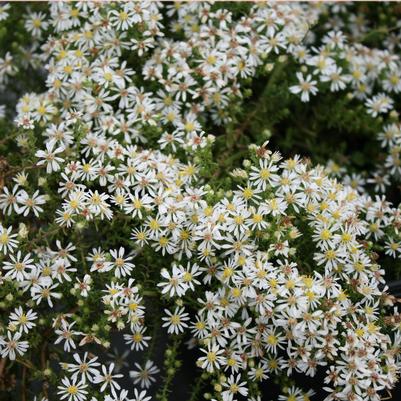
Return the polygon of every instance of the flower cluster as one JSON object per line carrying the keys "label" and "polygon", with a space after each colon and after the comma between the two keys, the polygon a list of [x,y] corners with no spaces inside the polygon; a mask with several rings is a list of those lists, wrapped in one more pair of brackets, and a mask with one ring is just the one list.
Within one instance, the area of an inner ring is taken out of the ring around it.
{"label": "flower cluster", "polygon": [[[378,163],[375,171],[368,172],[370,176],[365,183],[373,185],[376,192],[384,193],[391,181],[399,181],[401,176],[400,164],[400,147],[397,133],[398,129],[398,114],[394,108],[394,103],[401,90],[401,77],[400,73],[401,61],[399,55],[386,49],[371,48],[358,42],[348,42],[347,37],[340,29],[347,29],[336,20],[328,23],[326,27],[328,31],[317,43],[313,39],[310,44],[303,43],[291,50],[292,55],[299,65],[300,70],[296,75],[297,83],[289,88],[292,93],[298,95],[303,102],[308,102],[311,96],[319,96],[317,92],[343,92],[349,103],[355,100],[362,104],[365,112],[373,118],[385,123],[382,133],[378,133],[378,137],[386,153],[385,160]],[[337,9],[337,4],[332,7]],[[361,189],[366,190],[362,185]],[[336,12],[344,11],[340,9]]]}
{"label": "flower cluster", "polygon": [[[38,389],[34,395],[46,400],[55,395],[65,401],[167,401],[175,373],[182,364],[178,357],[185,340],[200,377],[190,399],[196,399],[204,388],[206,401],[261,400],[263,383],[274,378],[284,389],[278,400],[306,401],[316,393],[295,383],[296,374],[313,377],[323,373],[326,400],[380,400],[381,395],[395,386],[401,365],[401,325],[395,297],[388,293],[381,257],[399,259],[401,251],[401,211],[383,197],[369,197],[357,176],[335,178],[331,167],[315,166],[300,157],[285,158],[266,143],[250,146],[242,167],[225,172],[225,177],[216,181],[207,161],[211,159],[215,136],[206,134],[210,120],[215,126],[234,123],[231,108],[242,100],[248,80],[261,70],[270,71],[281,53],[303,64],[288,91],[306,102],[324,88],[334,92],[350,89],[353,97],[362,100],[373,119],[392,110],[391,94],[399,91],[390,74],[396,74],[400,62],[388,52],[348,43],[339,31],[329,31],[320,47],[309,47],[301,42],[324,7],[281,3],[247,5],[244,13],[208,3],[165,4],[145,1],[120,3],[58,2],[49,4],[49,16],[43,12],[30,13],[24,27],[37,40],[45,40],[37,56],[48,69],[45,93],[28,93],[18,100],[15,133],[0,170],[0,310],[0,353],[3,365],[18,372],[25,400],[27,375]],[[398,124],[389,124],[380,138],[391,153],[400,146]],[[114,343],[123,344],[127,361],[113,355],[108,362],[105,354]],[[162,334],[167,343],[163,369],[155,364]],[[375,181],[378,192],[386,188],[389,177],[381,175],[382,181]],[[385,167],[395,176],[399,172],[388,159]],[[0,20],[7,17],[9,6],[2,6]],[[156,382],[158,389],[154,399],[152,389]]]}
{"label": "flower cluster", "polygon": [[[295,4],[261,7],[253,6],[246,17],[238,19],[226,10],[213,11],[210,3],[167,5],[167,17],[172,18],[171,31],[182,35],[182,41],[166,37],[159,3],[151,2],[117,4],[99,7],[94,4],[84,6],[58,2],[50,5],[50,18],[58,39],[52,37],[44,46],[43,61],[48,63],[47,92],[41,95],[32,94],[24,96],[20,101],[17,108],[21,121],[30,120],[48,122],[56,114],[63,118],[72,110],[84,111],[83,118],[93,124],[92,131],[97,137],[123,135],[127,142],[148,142],[147,133],[151,127],[157,125],[161,130],[159,144],[161,149],[168,148],[175,151],[178,146],[193,149],[205,146],[206,139],[202,129],[202,120],[210,117],[216,123],[224,123],[230,118],[227,110],[237,98],[242,98],[241,81],[256,74],[257,67],[263,64],[270,53],[274,55],[290,50],[302,40],[310,23],[316,19],[316,11]],[[133,58],[142,62],[131,66]],[[56,131],[64,131],[63,125]]]}

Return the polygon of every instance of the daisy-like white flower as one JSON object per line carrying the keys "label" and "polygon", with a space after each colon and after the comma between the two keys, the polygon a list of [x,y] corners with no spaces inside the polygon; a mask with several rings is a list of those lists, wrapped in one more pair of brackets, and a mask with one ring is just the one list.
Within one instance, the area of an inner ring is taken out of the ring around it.
{"label": "daisy-like white flower", "polygon": [[273,352],[275,355],[277,352],[277,348],[283,348],[282,344],[285,338],[281,335],[276,333],[276,329],[272,328],[265,332],[265,336],[264,337],[266,344],[266,348],[268,352]]}
{"label": "daisy-like white flower", "polygon": [[134,392],[134,397],[132,401],[150,401],[152,397],[151,396],[147,396],[147,394],[146,390],[138,391],[135,387]]}
{"label": "daisy-like white flower", "polygon": [[349,81],[350,80],[350,76],[343,73],[343,71],[341,67],[336,66],[329,70],[326,74],[325,74],[321,76],[321,81],[330,83],[330,90],[334,92],[345,89],[346,85]]}
{"label": "daisy-like white flower", "polygon": [[114,269],[114,273],[117,278],[124,277],[128,275],[129,276],[131,272],[135,267],[135,265],[129,261],[133,260],[133,256],[128,256],[124,257],[125,251],[124,247],[120,247],[119,250],[110,250],[110,253],[113,259],[110,263],[111,263]]}
{"label": "daisy-like white flower", "polygon": [[19,213],[27,216],[31,211],[37,217],[39,217],[39,213],[43,212],[43,208],[40,205],[46,204],[46,199],[44,195],[39,195],[38,189],[31,197],[24,189],[17,195],[17,200],[19,204]]}
{"label": "daisy-like white flower", "polygon": [[182,270],[175,264],[173,264],[171,273],[165,268],[161,270],[161,275],[164,280],[160,283],[156,284],[160,287],[162,287],[162,294],[167,294],[170,298],[176,295],[180,297],[185,294],[188,286],[184,283]]}
{"label": "daisy-like white flower", "polygon": [[90,275],[89,274],[85,274],[84,279],[83,277],[82,282],[78,277],[76,278],[77,282],[74,286],[75,289],[79,291],[79,295],[83,297],[87,297],[91,288],[92,279]]}
{"label": "daisy-like white flower", "polygon": [[69,352],[72,350],[70,349],[75,349],[76,345],[73,337],[84,334],[78,331],[72,330],[73,326],[76,324],[76,320],[70,324],[68,323],[64,320],[62,320],[61,327],[60,329],[55,330],[55,334],[57,334],[58,338],[56,339],[55,344],[59,344],[60,342],[64,341],[64,351]]}
{"label": "daisy-like white flower", "polygon": [[278,400],[281,401],[300,401],[305,400],[302,390],[294,386],[291,387],[287,389],[287,394],[283,394],[279,395]]}
{"label": "daisy-like white flower", "polygon": [[9,331],[7,333],[7,337],[0,337],[0,354],[3,359],[7,357],[11,360],[15,360],[17,355],[22,355],[28,350],[29,346],[28,341],[20,341],[22,333],[18,331],[13,334]]}
{"label": "daisy-like white flower", "polygon": [[138,351],[138,350],[142,351],[144,348],[148,346],[148,341],[152,338],[149,336],[144,336],[144,332],[146,331],[146,327],[142,327],[137,330],[131,334],[124,334],[124,338],[125,342],[127,345],[131,345],[131,350],[133,350]]}
{"label": "daisy-like white flower", "polygon": [[123,377],[123,374],[113,374],[115,364],[111,363],[107,369],[107,365],[101,365],[101,372],[98,372],[96,376],[93,379],[93,383],[101,384],[100,392],[104,392],[108,387],[109,389],[114,396],[116,394],[116,390],[120,390],[121,388],[116,379]]}
{"label": "daisy-like white flower", "polygon": [[390,240],[385,243],[385,254],[389,255],[395,258],[397,255],[401,253],[401,243],[394,241]]}
{"label": "daisy-like white flower", "polygon": [[178,334],[184,332],[184,329],[188,327],[187,321],[189,320],[189,314],[184,312],[186,308],[181,308],[177,307],[173,313],[166,309],[164,310],[167,316],[162,318],[165,323],[161,327],[168,327],[167,332],[170,334]]}
{"label": "daisy-like white flower", "polygon": [[7,271],[4,277],[9,277],[10,279],[14,279],[19,282],[23,281],[34,267],[33,261],[30,254],[25,255],[23,259],[22,256],[21,251],[18,251],[16,256],[10,254],[10,262],[4,262],[3,269]]}
{"label": "daisy-like white flower", "polygon": [[86,381],[93,382],[95,376],[99,374],[99,370],[96,368],[101,365],[97,361],[97,357],[90,358],[86,351],[82,358],[78,353],[74,353],[73,357],[76,363],[69,363],[67,369],[72,374],[71,379],[79,379],[82,383],[86,383]]}
{"label": "daisy-like white flower", "polygon": [[67,399],[67,401],[86,401],[88,392],[86,389],[88,385],[81,381],[77,381],[77,378],[69,379],[68,377],[64,377],[61,381],[63,385],[57,386],[58,390],[57,394],[59,394],[61,400]]}
{"label": "daisy-like white flower", "polygon": [[157,374],[160,371],[155,364],[151,360],[147,360],[144,367],[141,367],[138,363],[134,363],[137,370],[130,371],[130,376],[134,381],[134,385],[139,383],[141,387],[146,389],[150,387],[151,383],[155,382],[157,380],[153,376]]}
{"label": "daisy-like white flower", "polygon": [[195,291],[195,285],[198,285],[202,284],[194,277],[201,275],[201,272],[199,267],[196,263],[192,265],[188,261],[187,267],[184,271],[183,276],[182,274],[182,279],[184,283],[190,290]]}
{"label": "daisy-like white flower", "polygon": [[4,3],[0,5],[0,21],[6,20],[9,15],[8,11],[10,8],[11,7],[9,3]]}
{"label": "daisy-like white flower", "polygon": [[48,18],[45,13],[39,12],[32,12],[29,16],[27,20],[25,22],[25,27],[29,33],[30,32],[34,36],[40,37],[42,33],[42,31],[46,30],[48,26],[47,18]]}
{"label": "daisy-like white flower", "polygon": [[13,252],[13,249],[17,247],[18,243],[18,241],[13,238],[17,237],[17,234],[11,234],[12,230],[11,226],[7,228],[3,227],[0,223],[0,251],[1,251],[5,254],[7,254],[7,252]]}
{"label": "daisy-like white flower", "polygon": [[209,344],[207,349],[201,348],[201,351],[205,353],[206,355],[199,358],[197,363],[200,367],[208,372],[212,372],[219,369],[220,365],[225,361],[223,355],[224,351],[217,346],[216,344],[212,346]]}
{"label": "daisy-like white flower", "polygon": [[[113,214],[107,202],[109,195],[105,193],[99,193],[97,189],[93,192],[90,190],[86,195],[86,201],[88,204],[88,208],[91,214],[95,216],[99,216],[102,220],[105,216],[107,219],[111,219]],[[90,215],[87,216],[90,218]]]}
{"label": "daisy-like white flower", "polygon": [[273,184],[271,183],[277,182],[279,177],[276,173],[278,170],[278,166],[275,165],[272,160],[260,159],[259,162],[259,167],[253,166],[251,168],[251,172],[248,178],[252,181],[252,185],[256,186],[257,189],[262,191],[266,190],[267,186]]}
{"label": "daisy-like white flower", "polygon": [[241,382],[241,375],[236,375],[238,376],[231,375],[226,382],[223,383],[223,387],[226,389],[222,392],[222,395],[223,401],[233,401],[234,397],[237,397],[238,395],[247,396],[248,392],[245,381]]}
{"label": "daisy-like white flower", "polygon": [[15,121],[16,122],[18,127],[22,127],[22,128],[27,130],[30,129],[34,129],[34,121],[31,117],[30,113],[26,113],[28,114],[24,114],[18,117]]}
{"label": "daisy-like white flower", "polygon": [[390,97],[383,93],[380,93],[367,100],[365,103],[365,105],[367,109],[367,113],[371,115],[371,116],[375,118],[376,117],[380,114],[384,114],[388,112],[393,109],[394,101]]}
{"label": "daisy-like white flower", "polygon": [[35,156],[43,160],[37,161],[37,165],[46,165],[46,172],[49,174],[54,171],[60,170],[60,163],[64,162],[63,158],[57,156],[57,154],[64,152],[65,149],[63,145],[56,148],[55,149],[56,143],[55,139],[50,141],[46,142],[46,150],[40,150],[35,153]]}
{"label": "daisy-like white flower", "polygon": [[11,192],[7,187],[3,187],[3,192],[0,196],[0,208],[5,214],[10,215],[14,210],[14,212],[18,212],[18,207],[17,198],[19,190],[18,186],[16,185],[15,184]]}
{"label": "daisy-like white flower", "polygon": [[46,300],[51,309],[53,307],[53,303],[52,298],[59,299],[62,297],[62,293],[52,291],[57,288],[59,284],[58,283],[52,284],[48,281],[39,281],[39,283],[35,283],[31,288],[31,295],[33,300],[39,305],[42,300]]}
{"label": "daisy-like white flower", "polygon": [[22,307],[20,306],[16,308],[14,312],[10,314],[10,322],[16,326],[17,326],[19,330],[28,333],[28,331],[36,325],[36,324],[32,322],[37,319],[37,313],[32,310],[33,309],[28,310],[28,312],[24,313]]}
{"label": "daisy-like white flower", "polygon": [[124,209],[127,214],[131,214],[133,218],[134,217],[138,216],[141,220],[142,218],[142,212],[145,208],[150,209],[151,209],[151,205],[153,201],[151,197],[146,194],[142,196],[138,193],[134,194],[136,195],[129,194],[129,199]]}
{"label": "daisy-like white flower", "polygon": [[311,75],[309,74],[308,74],[305,79],[303,75],[301,72],[297,72],[296,75],[298,79],[299,83],[296,85],[291,86],[289,89],[291,93],[297,94],[301,94],[301,98],[302,102],[308,102],[310,99],[310,94],[315,95],[318,91],[317,85],[317,81],[313,80]]}
{"label": "daisy-like white flower", "polygon": [[133,12],[133,11],[128,9],[128,7],[126,7],[121,10],[114,9],[109,12],[109,20],[113,27],[119,30],[126,30],[135,23],[140,21],[141,17]]}

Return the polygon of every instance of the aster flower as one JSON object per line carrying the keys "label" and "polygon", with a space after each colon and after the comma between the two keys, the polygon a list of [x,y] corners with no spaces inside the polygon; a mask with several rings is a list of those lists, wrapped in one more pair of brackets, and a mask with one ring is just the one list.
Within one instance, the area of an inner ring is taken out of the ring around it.
{"label": "aster flower", "polygon": [[54,141],[48,141],[46,144],[46,150],[40,150],[35,153],[35,156],[41,159],[36,165],[46,165],[46,171],[49,175],[52,171],[56,171],[60,170],[60,163],[64,162],[63,158],[57,156],[58,153],[62,153],[65,149],[64,146],[60,146],[54,149],[56,142]]}
{"label": "aster flower", "polygon": [[167,332],[170,333],[178,334],[184,331],[184,329],[188,327],[187,321],[189,320],[189,314],[184,312],[185,308],[176,308],[173,314],[167,309],[163,310],[167,316],[162,318],[165,323],[161,327],[168,327]]}
{"label": "aster flower", "polygon": [[154,376],[160,371],[155,364],[151,360],[147,360],[143,368],[142,366],[136,363],[135,364],[136,370],[130,371],[130,377],[134,380],[134,384],[140,384],[141,388],[149,388],[152,383],[156,381]]}
{"label": "aster flower", "polygon": [[116,393],[116,390],[120,390],[121,388],[116,379],[123,377],[123,374],[113,374],[113,372],[115,365],[114,363],[110,363],[108,370],[105,365],[101,365],[101,372],[98,372],[96,376],[93,378],[93,382],[101,384],[100,391],[104,391],[107,387],[111,392],[113,395]]}
{"label": "aster flower", "polygon": [[82,358],[78,353],[74,353],[73,356],[75,363],[70,363],[67,368],[68,372],[72,373],[71,379],[78,380],[84,384],[88,381],[93,382],[95,376],[99,374],[97,367],[101,364],[96,360],[99,358],[95,357],[90,358],[86,351]]}
{"label": "aster flower", "polygon": [[298,85],[294,85],[289,88],[292,93],[297,94],[301,93],[301,98],[302,102],[308,102],[310,99],[310,94],[315,95],[318,91],[316,84],[317,84],[317,81],[313,80],[311,75],[310,74],[305,77],[307,78],[304,78],[303,74],[299,72],[296,75],[298,79],[299,83]]}
{"label": "aster flower", "polygon": [[69,401],[86,401],[88,392],[86,389],[87,385],[80,381],[78,383],[76,379],[69,380],[66,376],[61,381],[62,385],[58,386],[59,391],[56,393],[60,395],[60,400],[66,399]]}
{"label": "aster flower", "polygon": [[18,251],[16,256],[12,255],[9,256],[11,262],[4,262],[3,269],[7,271],[5,276],[20,282],[27,278],[28,273],[29,275],[29,270],[32,270],[34,267],[33,261],[30,254],[25,255],[22,259],[21,251]]}
{"label": "aster flower", "polygon": [[11,360],[15,360],[17,355],[21,356],[28,350],[29,346],[28,341],[20,341],[22,333],[18,331],[13,334],[9,331],[7,331],[7,337],[0,337],[0,352],[2,359],[7,357]]}
{"label": "aster flower", "polygon": [[12,227],[5,228],[5,227],[0,224],[0,251],[1,251],[5,254],[7,254],[7,252],[13,252],[13,249],[17,246],[18,242],[18,241],[14,239],[18,235],[16,234],[11,234],[12,230]]}
{"label": "aster flower", "polygon": [[28,312],[24,313],[22,308],[21,306],[17,308],[16,308],[14,312],[10,314],[9,318],[11,323],[18,327],[19,330],[25,332],[23,333],[28,333],[29,330],[36,326],[36,324],[32,322],[37,319],[38,316],[36,312],[35,312],[31,309],[28,310]]}
{"label": "aster flower", "polygon": [[23,216],[27,216],[31,211],[37,218],[42,211],[43,213],[43,209],[40,205],[46,204],[46,199],[44,195],[39,195],[39,190],[35,191],[31,197],[25,190],[21,190],[17,197],[17,201],[19,205],[19,209],[18,213],[23,214]]}

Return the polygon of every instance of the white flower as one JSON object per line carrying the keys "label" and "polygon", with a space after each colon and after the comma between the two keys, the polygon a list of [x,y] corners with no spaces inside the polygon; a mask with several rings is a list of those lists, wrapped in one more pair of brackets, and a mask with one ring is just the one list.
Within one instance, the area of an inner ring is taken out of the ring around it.
{"label": "white flower", "polygon": [[367,113],[371,115],[372,117],[376,117],[380,114],[384,114],[388,112],[392,109],[393,109],[393,105],[394,101],[390,97],[383,93],[374,96],[370,99],[368,99],[365,103],[366,109],[367,107]]}
{"label": "white flower", "polygon": [[93,379],[93,383],[102,383],[100,390],[102,393],[108,387],[114,396],[116,391],[122,389],[116,380],[124,376],[121,374],[113,374],[113,372],[115,365],[114,363],[111,363],[108,368],[104,365],[101,365],[101,369],[102,371],[97,373],[97,374]]}
{"label": "white flower", "polygon": [[134,392],[134,396],[133,401],[150,401],[152,397],[151,396],[147,396],[147,394],[146,390],[142,390],[140,393],[135,387]]}
{"label": "white flower", "polygon": [[57,292],[51,291],[58,287],[59,284],[52,284],[47,281],[39,281],[39,283],[35,283],[31,288],[31,295],[33,300],[39,305],[43,299],[47,301],[50,308],[53,308],[52,298],[59,299],[62,297],[62,294]]}
{"label": "white flower", "polygon": [[51,140],[51,141],[46,142],[46,150],[40,150],[35,153],[36,157],[43,159],[38,162],[37,165],[46,165],[46,172],[49,174],[54,171],[60,170],[60,163],[64,162],[63,158],[57,156],[58,153],[62,153],[65,149],[64,146],[60,146],[55,149],[56,141]]}
{"label": "white flower", "polygon": [[80,296],[85,297],[87,297],[91,288],[92,279],[90,275],[89,274],[85,274],[85,275],[81,282],[80,280],[77,276],[76,278],[77,282],[78,283],[74,284],[74,288],[79,291]]}
{"label": "white flower", "polygon": [[89,386],[81,381],[77,381],[77,379],[75,378],[71,380],[65,376],[61,381],[63,385],[56,387],[60,390],[56,393],[59,394],[61,400],[67,399],[67,401],[85,401],[87,398],[88,391],[84,390]]}
{"label": "white flower", "polygon": [[18,243],[18,241],[14,239],[18,235],[16,234],[11,234],[12,230],[12,227],[8,227],[7,229],[0,224],[0,251],[1,251],[5,254],[7,254],[7,252],[13,252],[13,249],[17,247]]}
{"label": "white flower", "polygon": [[37,313],[35,312],[31,309],[26,313],[24,313],[22,308],[21,306],[17,308],[16,308],[14,312],[10,314],[10,321],[11,323],[16,325],[20,331],[22,331],[26,333],[35,326],[37,325],[31,321],[38,319],[37,318]]}
{"label": "white flower", "polygon": [[120,247],[119,250],[110,250],[110,253],[113,259],[110,263],[114,269],[114,275],[118,278],[122,277],[129,276],[132,270],[136,266],[130,262],[133,258],[133,256],[127,256],[124,258],[125,251],[123,247]]}
{"label": "white flower", "polygon": [[170,272],[165,268],[161,269],[161,274],[163,281],[157,284],[160,287],[162,287],[162,294],[166,294],[170,297],[176,296],[180,297],[185,294],[188,287],[183,278],[183,271],[174,263],[172,266],[172,272]]}
{"label": "white flower", "polygon": [[17,355],[22,355],[28,350],[29,346],[28,341],[20,341],[22,333],[18,331],[13,334],[9,331],[7,331],[7,338],[3,337],[0,337],[0,352],[2,359],[7,357],[11,360],[15,360]]}
{"label": "white flower", "polygon": [[45,20],[49,17],[48,16],[41,12],[32,12],[29,16],[29,17],[25,22],[25,27],[27,31],[31,33],[35,36],[40,37],[42,32],[46,30],[48,26],[48,22]]}
{"label": "white flower", "polygon": [[230,375],[230,376],[227,381],[223,383],[223,387],[227,389],[222,392],[222,395],[223,401],[233,401],[234,397],[237,397],[238,395],[247,396],[248,392],[248,390],[246,387],[246,382],[241,382],[241,375],[237,375],[236,378],[234,375]]}
{"label": "white flower", "polygon": [[0,5],[0,21],[6,20],[8,18],[9,14],[7,11],[10,9],[11,5],[8,3],[4,3]]}
{"label": "white flower", "polygon": [[153,376],[157,374],[160,370],[154,364],[151,360],[147,360],[143,368],[137,363],[135,363],[135,367],[139,370],[130,371],[130,377],[134,379],[134,384],[139,383],[141,387],[146,389],[150,387],[151,383],[155,382],[157,380]]}
{"label": "white flower", "polygon": [[35,216],[39,218],[39,213],[43,212],[43,208],[38,205],[42,205],[46,203],[46,199],[44,195],[39,195],[39,190],[35,191],[31,197],[24,189],[18,193],[17,200],[19,204],[19,209],[18,213],[22,214],[26,216],[32,211]]}
{"label": "white flower", "polygon": [[69,352],[72,350],[70,349],[75,349],[76,347],[74,340],[74,336],[82,335],[83,333],[76,331],[72,330],[72,327],[76,324],[76,320],[70,324],[68,323],[64,320],[62,320],[61,323],[61,328],[54,331],[56,335],[57,333],[58,337],[56,340],[54,344],[58,344],[63,341],[64,343],[64,351]]}
{"label": "white flower", "polygon": [[30,254],[25,255],[22,260],[21,251],[18,251],[16,256],[10,255],[11,262],[4,262],[3,267],[4,270],[7,270],[5,277],[9,277],[10,279],[14,279],[19,282],[20,282],[27,278],[29,271],[34,268],[33,260]]}
{"label": "white flower", "polygon": [[126,344],[129,345],[131,344],[131,350],[141,351],[145,348],[148,347],[148,341],[152,338],[149,336],[145,336],[143,335],[146,330],[146,327],[142,327],[137,330],[131,334],[124,334],[124,339]]}
{"label": "white flower", "polygon": [[0,209],[2,209],[5,214],[10,215],[13,211],[17,213],[19,209],[18,206],[17,198],[19,191],[18,185],[14,185],[12,190],[11,193],[7,187],[3,187],[3,192],[0,196]]}
{"label": "white flower", "polygon": [[216,345],[210,346],[209,344],[207,349],[201,348],[201,351],[205,353],[206,355],[198,359],[199,366],[204,369],[208,372],[213,372],[219,369],[221,364],[225,361],[222,355],[224,351]]}
{"label": "white flower", "polygon": [[297,72],[296,75],[298,79],[299,83],[298,85],[294,85],[289,88],[290,92],[296,94],[302,93],[301,94],[301,98],[302,102],[308,102],[310,99],[310,94],[315,95],[318,91],[316,84],[317,86],[317,81],[313,80],[312,81],[312,77],[309,73],[305,79],[303,75],[301,72]]}
{"label": "white flower", "polygon": [[96,368],[101,365],[97,361],[98,357],[89,358],[86,351],[82,359],[78,353],[74,353],[73,357],[76,363],[72,363],[68,364],[67,370],[71,373],[73,373],[71,377],[74,381],[75,380],[79,379],[81,383],[86,383],[86,381],[93,382],[95,376],[99,374],[99,370]]}
{"label": "white flower", "polygon": [[179,308],[177,307],[173,313],[166,309],[164,311],[167,316],[162,318],[165,323],[161,327],[168,327],[167,333],[171,333],[178,334],[184,332],[184,329],[188,327],[187,321],[189,320],[189,314],[184,312],[185,308]]}

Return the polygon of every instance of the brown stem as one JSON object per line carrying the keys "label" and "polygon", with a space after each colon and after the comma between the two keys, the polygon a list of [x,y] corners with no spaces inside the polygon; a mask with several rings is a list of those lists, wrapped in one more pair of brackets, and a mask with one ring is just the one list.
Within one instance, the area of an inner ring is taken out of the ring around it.
{"label": "brown stem", "polygon": [[0,390],[4,391],[4,371],[7,359],[3,358],[0,358]]}
{"label": "brown stem", "polygon": [[34,365],[29,361],[28,360],[24,360],[19,358],[16,358],[16,362],[20,363],[21,364],[27,368],[30,369],[35,369]]}
{"label": "brown stem", "polygon": [[5,367],[6,361],[8,359],[2,358],[0,360],[0,379],[3,375],[3,372]]}
{"label": "brown stem", "polygon": [[23,366],[22,371],[22,377],[21,394],[21,401],[26,401],[26,370],[27,370],[26,366]]}
{"label": "brown stem", "polygon": [[[46,369],[46,364],[47,360],[46,356],[47,342],[45,341],[42,346],[41,351],[40,358],[41,362],[41,366],[42,372]],[[43,392],[46,399],[48,399],[48,383],[45,379],[42,386],[42,388]]]}

